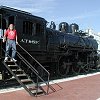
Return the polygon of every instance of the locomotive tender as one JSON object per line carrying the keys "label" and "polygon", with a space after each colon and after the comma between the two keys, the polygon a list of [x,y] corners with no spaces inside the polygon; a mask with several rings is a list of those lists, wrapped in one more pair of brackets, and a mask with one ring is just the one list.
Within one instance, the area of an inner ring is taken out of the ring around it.
{"label": "locomotive tender", "polygon": [[[59,30],[56,30],[55,28],[55,24],[53,23],[51,23],[51,27],[49,28],[46,27],[47,23],[47,21],[43,18],[36,16],[35,16],[30,13],[23,11],[7,7],[3,6],[0,6],[0,28],[1,38],[9,25],[10,24],[14,24],[16,29],[18,33],[18,41],[21,46],[31,55],[36,59],[49,71],[51,75],[55,75],[55,74],[63,76],[67,76],[70,73],[78,73],[81,71],[87,72],[91,69],[96,69],[97,67],[97,52],[98,46],[97,42],[92,36],[88,36],[85,32],[79,31],[79,26],[76,24],[71,24],[70,26],[65,22],[60,23],[59,26]],[[27,53],[23,52],[18,46],[17,51],[19,52],[33,65],[35,64],[32,59],[25,54]],[[0,60],[3,60],[3,57],[4,55],[1,49],[4,45],[2,42],[2,38],[0,41],[1,45],[2,44],[0,48]],[[40,71],[41,75],[45,76],[42,70],[39,69],[37,65],[35,65],[35,68]],[[0,70],[2,72],[3,68],[2,70]]]}

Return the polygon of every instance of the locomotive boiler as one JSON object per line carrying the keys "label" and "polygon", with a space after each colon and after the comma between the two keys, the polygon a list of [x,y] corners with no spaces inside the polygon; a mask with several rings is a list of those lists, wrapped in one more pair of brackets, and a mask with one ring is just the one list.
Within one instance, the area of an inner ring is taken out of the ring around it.
{"label": "locomotive boiler", "polygon": [[[79,26],[76,24],[71,24],[68,28],[68,24],[65,22],[61,22],[63,23],[60,23],[59,27],[59,31],[50,29],[47,29],[47,33],[49,34],[48,37],[48,48],[49,52],[54,52],[59,54],[55,54],[58,56],[59,55],[57,62],[58,62],[58,73],[63,76],[64,74],[64,76],[71,72],[78,73],[83,70],[84,72],[88,72],[91,68],[92,66],[92,68],[96,68],[97,64],[97,53],[98,45],[97,41],[92,37],[94,36],[88,36],[87,33],[80,31],[79,30]],[[62,28],[64,29],[61,29]]]}

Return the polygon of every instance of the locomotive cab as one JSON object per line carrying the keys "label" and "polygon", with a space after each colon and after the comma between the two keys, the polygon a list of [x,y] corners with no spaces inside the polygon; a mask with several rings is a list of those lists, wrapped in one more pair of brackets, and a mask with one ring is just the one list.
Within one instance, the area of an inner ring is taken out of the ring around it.
{"label": "locomotive cab", "polygon": [[[18,39],[18,43],[16,56],[18,63],[20,60],[20,58],[18,58],[18,53],[20,53],[27,60],[32,64],[34,63],[33,59],[31,60],[29,55],[30,54],[33,56],[35,57],[37,56],[38,59],[40,59],[40,58],[37,54],[39,55],[39,53],[42,54],[45,50],[46,52],[46,34],[45,36],[46,25],[47,21],[43,18],[36,16],[32,15],[32,14],[25,11],[23,11],[12,8],[4,6],[0,6],[0,64],[1,67],[1,64],[2,64],[3,68],[5,67],[3,65],[1,62],[4,59],[1,59],[2,58],[4,58],[5,50],[5,43],[2,42],[2,40],[3,36],[9,25],[10,24],[14,24],[14,26],[17,31]],[[21,47],[25,49],[29,54],[25,53],[23,49],[21,49]],[[0,66],[0,73],[1,72],[2,72],[1,68]],[[10,52],[9,55],[9,56],[11,56]],[[10,57],[9,58],[8,60],[10,60]],[[9,73],[8,70],[7,73]],[[41,58],[42,59],[43,59],[43,57]],[[6,70],[4,69],[5,70],[6,73]]]}
{"label": "locomotive cab", "polygon": [[0,13],[1,17],[0,22],[1,26],[0,26],[2,33],[1,35],[3,36],[5,31],[6,31],[7,27],[8,29],[9,24],[14,24],[18,34],[18,40],[19,44],[23,46],[25,48],[31,52],[32,51],[45,51],[46,49],[46,44],[45,46],[46,42],[45,31],[47,21],[43,18],[35,16],[30,13],[23,11],[11,8],[10,7],[0,6]]}

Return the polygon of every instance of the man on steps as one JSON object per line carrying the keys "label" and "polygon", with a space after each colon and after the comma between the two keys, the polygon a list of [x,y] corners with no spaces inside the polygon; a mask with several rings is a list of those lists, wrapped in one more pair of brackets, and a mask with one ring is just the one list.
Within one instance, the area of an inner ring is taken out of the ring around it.
{"label": "man on steps", "polygon": [[10,51],[10,49],[12,49],[12,53],[11,58],[12,56],[11,61],[17,62],[16,61],[18,60],[15,59],[16,51],[16,44],[18,44],[17,39],[17,32],[14,28],[14,25],[12,24],[10,24],[7,30],[4,34],[3,41],[4,43],[6,40],[6,48],[5,57],[4,61],[6,62],[8,60],[8,56]]}

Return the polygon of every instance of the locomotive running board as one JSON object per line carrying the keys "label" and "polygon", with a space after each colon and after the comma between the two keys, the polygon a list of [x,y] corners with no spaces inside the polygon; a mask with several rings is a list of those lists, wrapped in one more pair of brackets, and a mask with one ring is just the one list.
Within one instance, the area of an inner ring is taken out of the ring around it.
{"label": "locomotive running board", "polygon": [[[37,84],[31,79],[29,75],[28,75],[22,70],[20,66],[17,65],[17,63],[12,61],[13,62],[9,61],[5,62],[4,61],[2,62],[12,75],[12,76],[16,77],[15,78],[18,82],[18,84],[19,82],[21,86],[32,96],[37,96],[37,94],[43,94],[43,90],[38,87],[40,86],[36,86],[39,84],[35,85]],[[16,73],[19,71],[20,71],[20,73]],[[31,87],[30,85],[31,83]]]}

